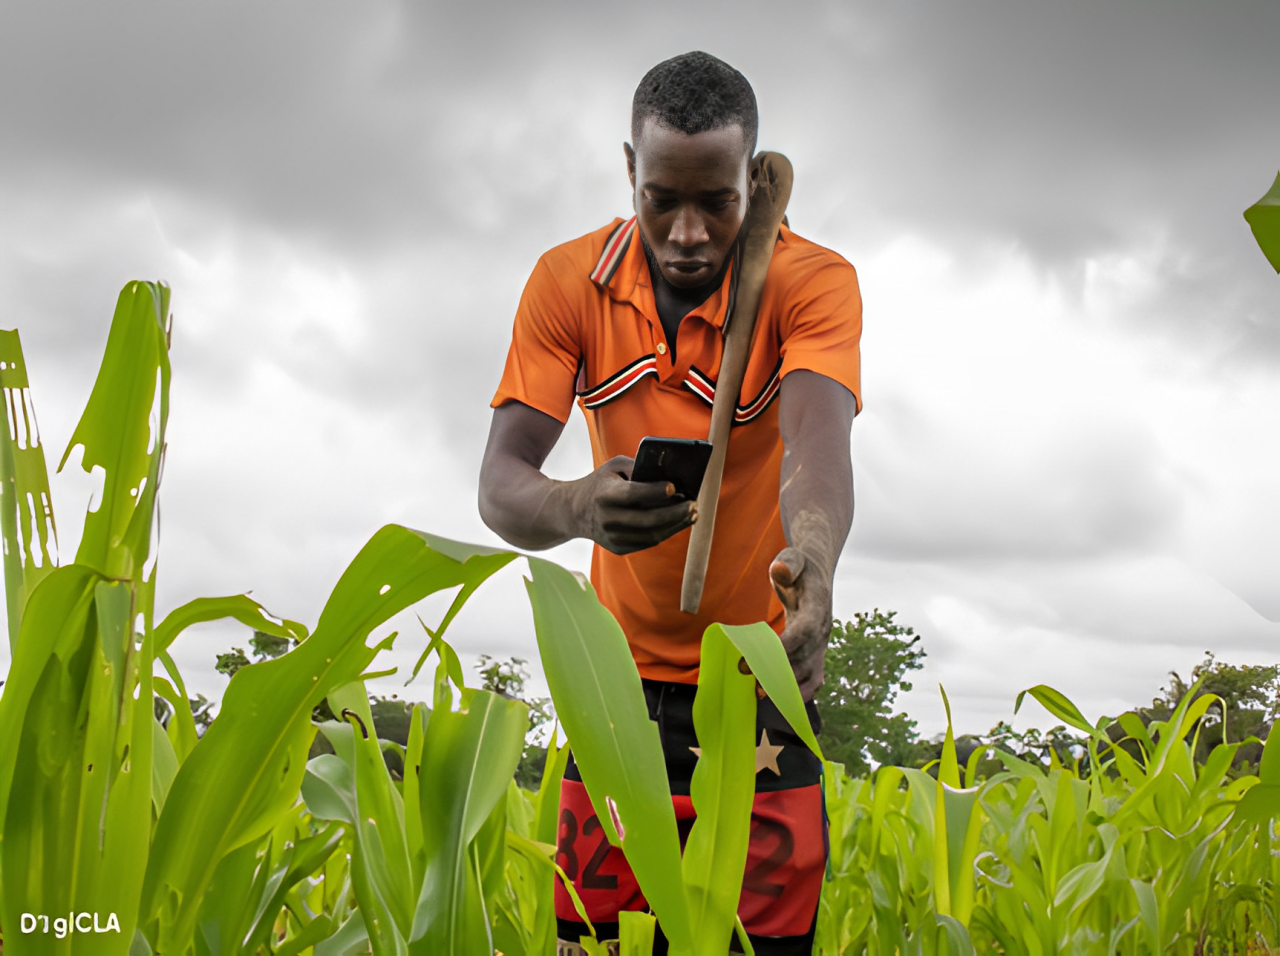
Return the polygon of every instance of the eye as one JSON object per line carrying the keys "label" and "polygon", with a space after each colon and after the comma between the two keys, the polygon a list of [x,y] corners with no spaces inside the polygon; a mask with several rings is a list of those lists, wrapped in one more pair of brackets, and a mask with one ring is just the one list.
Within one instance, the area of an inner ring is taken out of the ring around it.
{"label": "eye", "polygon": [[673,208],[676,204],[674,199],[667,197],[662,197],[651,195],[647,198],[651,206],[658,210],[664,211]]}
{"label": "eye", "polygon": [[706,208],[714,212],[724,212],[729,206],[731,201],[725,200],[710,200],[705,203]]}

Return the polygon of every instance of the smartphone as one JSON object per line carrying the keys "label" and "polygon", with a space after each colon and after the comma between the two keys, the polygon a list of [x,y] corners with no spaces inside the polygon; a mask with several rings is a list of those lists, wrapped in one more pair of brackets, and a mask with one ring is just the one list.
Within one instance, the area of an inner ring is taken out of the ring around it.
{"label": "smartphone", "polygon": [[674,485],[677,494],[689,500],[697,499],[713,445],[707,440],[646,437],[641,442],[637,451],[631,480],[644,482],[669,481]]}

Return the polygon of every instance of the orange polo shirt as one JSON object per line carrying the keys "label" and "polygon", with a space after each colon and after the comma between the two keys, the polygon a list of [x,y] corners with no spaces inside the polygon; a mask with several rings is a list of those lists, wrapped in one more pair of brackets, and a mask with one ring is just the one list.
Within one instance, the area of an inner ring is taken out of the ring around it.
{"label": "orange polo shirt", "polygon": [[[773,558],[786,547],[779,511],[779,483],[783,446],[778,427],[778,394],[782,378],[796,369],[809,369],[841,383],[854,394],[861,411],[859,341],[861,330],[861,300],[855,269],[836,253],[800,237],[783,226],[767,273],[751,352],[731,435],[700,613],[688,616],[679,607],[689,529],[651,548],[620,557],[595,546],[590,577],[600,599],[621,624],[642,677],[696,683],[702,632],[712,622],[743,624],[764,620],[781,633],[785,615],[767,574]],[[491,406],[515,400],[567,423],[575,397],[586,418],[596,467],[615,455],[634,456],[643,437],[706,438],[723,348],[721,330],[731,294],[732,268],[718,291],[680,322],[674,362],[656,308],[649,270],[634,216],[553,248],[540,258],[521,296],[503,378]]]}

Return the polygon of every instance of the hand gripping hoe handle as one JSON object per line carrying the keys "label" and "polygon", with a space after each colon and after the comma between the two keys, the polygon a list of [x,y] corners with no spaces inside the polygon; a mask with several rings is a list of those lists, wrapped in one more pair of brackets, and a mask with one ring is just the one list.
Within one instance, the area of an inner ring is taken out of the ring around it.
{"label": "hand gripping hoe handle", "polygon": [[792,188],[793,174],[791,163],[781,153],[761,152],[753,160],[760,168],[758,186],[750,201],[733,315],[727,319],[722,358],[714,395],[709,436],[713,448],[697,502],[698,518],[692,528],[682,585],[681,610],[694,615],[699,609],[713,538],[717,507],[732,426],[749,356],[759,305],[767,271]]}

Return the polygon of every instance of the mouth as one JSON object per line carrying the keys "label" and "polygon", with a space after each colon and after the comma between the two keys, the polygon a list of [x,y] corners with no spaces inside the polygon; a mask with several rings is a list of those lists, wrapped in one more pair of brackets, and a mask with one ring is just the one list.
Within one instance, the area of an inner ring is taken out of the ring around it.
{"label": "mouth", "polygon": [[665,267],[669,280],[678,283],[682,280],[686,282],[700,278],[711,271],[711,264],[708,260],[700,259],[690,260],[682,259],[680,260],[668,260]]}

